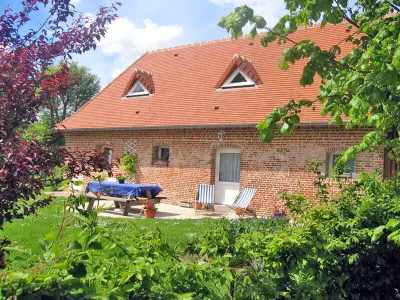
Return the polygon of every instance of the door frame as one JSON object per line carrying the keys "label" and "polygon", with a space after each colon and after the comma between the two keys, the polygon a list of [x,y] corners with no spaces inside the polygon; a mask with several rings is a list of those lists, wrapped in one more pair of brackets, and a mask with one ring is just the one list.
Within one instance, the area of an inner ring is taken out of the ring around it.
{"label": "door frame", "polygon": [[220,182],[225,185],[235,187],[239,186],[239,191],[240,189],[240,182],[241,162],[241,150],[237,148],[228,148],[224,147],[226,148],[220,148],[216,149],[216,153],[215,172],[215,200],[217,200],[216,195],[217,195],[217,191],[220,181],[219,182],[220,162],[220,154],[223,153],[236,153],[240,154],[239,175],[239,182]]}

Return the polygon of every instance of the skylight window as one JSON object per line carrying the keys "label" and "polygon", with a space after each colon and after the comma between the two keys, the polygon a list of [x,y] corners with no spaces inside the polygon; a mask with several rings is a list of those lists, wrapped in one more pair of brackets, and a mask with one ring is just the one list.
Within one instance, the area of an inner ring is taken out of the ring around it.
{"label": "skylight window", "polygon": [[131,97],[140,96],[149,95],[150,93],[144,86],[140,81],[136,81],[135,83],[127,94],[126,97]]}
{"label": "skylight window", "polygon": [[224,88],[232,88],[239,87],[254,86],[255,82],[245,73],[239,68],[237,68],[228,78],[221,87]]}

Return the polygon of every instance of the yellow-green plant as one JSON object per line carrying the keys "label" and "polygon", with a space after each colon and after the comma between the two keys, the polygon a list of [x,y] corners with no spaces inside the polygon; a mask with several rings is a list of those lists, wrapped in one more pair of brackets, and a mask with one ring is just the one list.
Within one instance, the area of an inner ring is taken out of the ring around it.
{"label": "yellow-green plant", "polygon": [[136,173],[136,156],[132,155],[124,155],[120,160],[122,170],[127,174],[129,178],[133,178]]}

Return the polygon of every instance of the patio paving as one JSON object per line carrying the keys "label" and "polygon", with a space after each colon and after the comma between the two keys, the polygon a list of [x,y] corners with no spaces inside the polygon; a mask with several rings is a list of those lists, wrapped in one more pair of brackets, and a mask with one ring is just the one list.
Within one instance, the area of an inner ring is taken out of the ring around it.
{"label": "patio paving", "polygon": [[[195,212],[193,208],[180,207],[180,206],[162,203],[157,205],[158,210],[157,211],[156,219],[190,219],[213,218],[219,218],[223,217],[230,218],[238,218],[235,214],[230,213],[228,214],[215,212],[214,214],[210,211],[203,210]],[[141,211],[142,205],[133,205],[130,209],[128,216],[123,216],[123,208],[115,208],[113,201],[101,201],[99,205],[105,207],[103,208],[108,208],[106,212],[98,214],[101,216],[119,218],[144,218],[143,213],[139,215]]]}
{"label": "patio paving", "polygon": [[[157,212],[156,219],[190,219],[213,218],[219,218],[224,217],[232,219],[234,218],[238,218],[237,214],[231,213],[226,214],[226,212],[222,208],[226,208],[223,206],[216,206],[216,211],[213,215],[212,211],[202,210],[195,212],[194,208],[181,207],[181,206],[162,203],[157,204],[158,211]],[[130,219],[135,218],[144,218],[143,213],[139,215],[142,205],[136,204],[132,205],[129,212],[128,216],[123,216],[123,208],[115,208],[114,201],[110,201],[100,200],[100,206],[107,210],[99,214],[100,216],[116,218],[126,218]],[[67,197],[70,193],[66,191],[60,192],[53,192],[52,194],[55,196]],[[96,200],[94,207],[97,207],[97,202]]]}

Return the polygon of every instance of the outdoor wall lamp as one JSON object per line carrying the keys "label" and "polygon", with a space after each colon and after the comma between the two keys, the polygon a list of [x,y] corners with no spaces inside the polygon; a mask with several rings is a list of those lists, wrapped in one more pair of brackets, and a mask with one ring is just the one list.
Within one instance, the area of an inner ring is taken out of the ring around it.
{"label": "outdoor wall lamp", "polygon": [[218,133],[217,135],[219,140],[222,141],[226,133],[225,132],[222,128]]}

